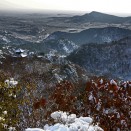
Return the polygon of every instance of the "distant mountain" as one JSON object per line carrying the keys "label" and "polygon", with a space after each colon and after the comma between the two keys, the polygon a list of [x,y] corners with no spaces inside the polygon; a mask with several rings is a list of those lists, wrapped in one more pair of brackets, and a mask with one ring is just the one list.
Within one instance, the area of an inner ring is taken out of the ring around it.
{"label": "distant mountain", "polygon": [[92,28],[76,33],[70,33],[58,31],[51,34],[46,40],[47,41],[63,39],[66,39],[75,43],[79,45],[87,43],[98,43],[109,42],[121,39],[127,36],[130,36],[131,34],[131,30],[115,27],[106,27],[104,28]]}
{"label": "distant mountain", "polygon": [[117,78],[119,77],[127,79],[131,79],[131,37],[126,37],[128,38],[125,38],[116,42],[112,42],[109,44],[86,44],[80,47],[68,56],[67,59],[85,68],[87,71],[96,75],[103,75],[108,77]]}
{"label": "distant mountain", "polygon": [[68,22],[79,23],[93,22],[108,23],[113,23],[117,24],[122,23],[131,23],[131,17],[120,17],[112,15],[107,14],[94,11],[93,12],[85,14],[81,16],[75,16],[68,19]]}

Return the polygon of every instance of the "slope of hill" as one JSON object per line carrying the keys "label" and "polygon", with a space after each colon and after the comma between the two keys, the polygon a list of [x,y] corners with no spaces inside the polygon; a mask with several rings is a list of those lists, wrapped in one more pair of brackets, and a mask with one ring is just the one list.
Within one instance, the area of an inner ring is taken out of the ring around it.
{"label": "slope of hill", "polygon": [[118,40],[131,35],[131,30],[119,28],[117,27],[106,27],[104,28],[91,28],[77,33],[73,33],[61,32],[62,31],[55,32],[48,37],[47,37],[46,41],[54,40],[65,39],[69,40],[77,44],[83,44],[92,42],[94,43],[98,43],[109,42],[113,41]]}
{"label": "slope of hill", "polygon": [[[48,54],[43,57],[40,57],[35,55],[31,57],[24,57],[26,58],[18,57],[13,57],[9,55],[4,55],[4,58],[1,58],[0,71],[5,72],[3,73],[10,75],[7,77],[12,77],[13,75],[16,79],[17,78],[22,81],[22,80],[29,81],[36,81],[37,78],[37,84],[42,82],[43,85],[49,84],[53,85],[58,82],[64,80],[70,80],[75,83],[79,82],[80,81],[84,81],[88,79],[87,72],[79,66],[74,64],[69,61],[65,60],[66,59],[56,54],[52,55]],[[43,90],[42,88],[39,90]]]}
{"label": "slope of hill", "polygon": [[105,75],[109,77],[120,77],[130,79],[131,77],[131,73],[130,75],[131,69],[131,37],[129,37],[116,42],[112,42],[108,44],[86,44],[82,46],[69,55],[67,58],[71,61],[83,67],[87,70],[97,75]]}

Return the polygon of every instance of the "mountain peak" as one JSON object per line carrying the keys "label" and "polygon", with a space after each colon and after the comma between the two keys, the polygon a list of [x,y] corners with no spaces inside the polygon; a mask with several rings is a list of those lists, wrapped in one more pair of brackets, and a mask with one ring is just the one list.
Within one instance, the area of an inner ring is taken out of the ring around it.
{"label": "mountain peak", "polygon": [[102,14],[102,13],[95,11],[93,11],[88,14],[99,14],[97,13],[101,14]]}
{"label": "mountain peak", "polygon": [[88,14],[88,15],[93,16],[102,15],[106,16],[104,15],[108,15],[108,14],[95,11],[93,11]]}
{"label": "mountain peak", "polygon": [[93,11],[89,13],[87,13],[84,15],[82,16],[90,16],[97,17],[99,15],[108,15],[100,12],[94,11]]}

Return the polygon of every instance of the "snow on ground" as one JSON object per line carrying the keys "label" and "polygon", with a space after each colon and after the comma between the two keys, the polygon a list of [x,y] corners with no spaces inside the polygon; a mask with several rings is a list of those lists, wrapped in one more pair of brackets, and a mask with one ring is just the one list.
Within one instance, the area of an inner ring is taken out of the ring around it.
{"label": "snow on ground", "polygon": [[54,120],[56,123],[56,124],[49,126],[51,125],[46,124],[44,127],[44,129],[34,128],[29,128],[25,130],[27,131],[105,131],[97,125],[93,125],[93,123],[92,125],[93,119],[89,117],[81,117],[77,118],[75,114],[70,114],[70,116],[67,112],[57,111],[53,113],[52,112],[51,116]]}
{"label": "snow on ground", "polygon": [[45,130],[37,128],[30,128],[26,129],[26,131],[45,131]]}

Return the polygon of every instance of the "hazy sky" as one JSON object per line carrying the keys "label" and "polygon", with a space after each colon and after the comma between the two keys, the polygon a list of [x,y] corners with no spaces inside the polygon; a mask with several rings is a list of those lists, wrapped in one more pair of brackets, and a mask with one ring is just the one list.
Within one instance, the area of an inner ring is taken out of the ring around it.
{"label": "hazy sky", "polygon": [[131,14],[131,0],[0,0],[0,9],[4,10],[8,10],[25,9],[36,9],[40,10],[43,9],[58,10],[83,11],[97,11],[104,12],[121,13],[126,13]]}

